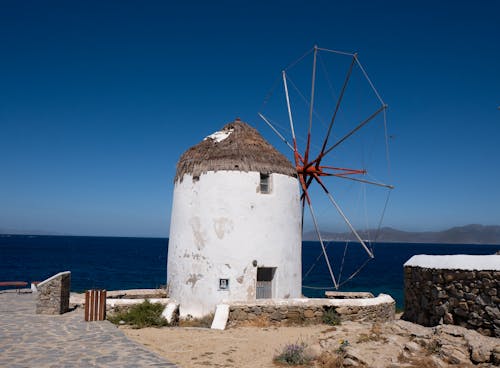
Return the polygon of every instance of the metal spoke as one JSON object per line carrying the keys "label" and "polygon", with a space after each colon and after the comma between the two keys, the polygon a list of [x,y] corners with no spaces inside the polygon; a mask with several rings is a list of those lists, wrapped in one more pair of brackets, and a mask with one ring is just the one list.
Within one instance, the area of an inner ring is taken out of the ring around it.
{"label": "metal spoke", "polygon": [[[324,140],[322,148],[318,157],[322,156],[326,148],[333,125],[337,114],[339,109],[348,83],[355,63],[355,57],[353,57],[340,94],[337,100],[336,106],[328,128],[327,133]],[[316,166],[319,166],[321,159],[319,159],[316,164]]]}
{"label": "metal spoke", "polygon": [[335,177],[348,180],[355,181],[367,184],[383,187],[393,190],[395,186],[391,185],[378,182],[371,181],[363,179],[355,178],[338,174],[331,174],[333,175],[328,175]]}
{"label": "metal spoke", "polygon": [[387,105],[383,105],[376,111],[370,116],[363,121],[361,123],[348,133],[336,143],[325,151],[322,156],[324,156],[330,152],[350,137],[369,122],[374,118],[382,111],[387,108]]}
{"label": "metal spoke", "polygon": [[285,92],[286,100],[289,118],[290,125],[292,136],[292,138],[294,143],[294,147],[296,150],[296,140],[294,128],[292,115],[289,97],[287,82],[286,75],[286,73],[283,69],[282,74],[283,81]]}
{"label": "metal spoke", "polygon": [[369,249],[363,240],[352,225],[344,213],[331,194],[321,180],[317,175],[315,175],[315,179],[320,185],[323,189],[327,195],[330,201],[334,206],[337,210],[348,226],[353,234],[356,238],[361,244],[369,256],[370,258],[374,258],[373,252]]}
{"label": "metal spoke", "polygon": [[326,248],[323,241],[316,219],[312,205],[309,199],[309,197],[307,197],[307,201],[308,205],[317,235],[320,242],[323,254],[324,255],[327,266],[328,269],[335,288],[338,289],[338,284],[333,272],[326,250]]}
{"label": "metal spoke", "polygon": [[267,119],[259,112],[258,114],[266,123],[283,141],[291,150],[295,152],[295,150],[294,148],[279,131],[270,123],[268,119]]}
{"label": "metal spoke", "polygon": [[371,80],[357,57],[356,53],[354,56],[358,65],[360,68],[364,76],[380,102],[382,105],[386,105],[385,104],[378,92],[374,86]]}
{"label": "metal spoke", "polygon": [[363,264],[355,271],[345,280],[341,283],[338,285],[341,286],[348,282],[358,274],[368,263],[373,257],[365,260]]}
{"label": "metal spoke", "polygon": [[310,106],[309,113],[309,125],[308,130],[306,150],[304,156],[306,163],[308,160],[309,152],[311,136],[312,124],[313,110],[314,106],[315,84],[316,75],[316,71],[317,53],[318,49],[316,45],[314,47],[313,70],[312,68],[311,92]]}
{"label": "metal spoke", "polygon": [[335,50],[323,48],[318,48],[318,50],[324,51],[332,53],[334,53],[342,55],[353,56],[357,54],[353,53],[347,52]]}

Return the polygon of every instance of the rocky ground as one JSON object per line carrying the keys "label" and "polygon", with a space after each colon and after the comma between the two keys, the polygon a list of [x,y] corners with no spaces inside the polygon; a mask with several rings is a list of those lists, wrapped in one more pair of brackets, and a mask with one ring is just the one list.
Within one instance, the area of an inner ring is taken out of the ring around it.
{"label": "rocky ground", "polygon": [[404,367],[434,368],[447,367],[492,367],[500,365],[500,339],[484,336],[474,331],[451,325],[443,325],[432,328],[428,328],[401,320],[385,323],[374,323],[345,322],[338,326],[315,325],[295,327],[252,326],[231,328],[224,331],[214,331],[210,329],[170,327],[158,329],[150,328],[136,330],[123,327],[123,332],[130,338],[145,345],[152,350],[183,367],[275,367],[273,357],[282,350],[285,345],[300,342],[307,344],[306,353],[315,358],[311,365],[323,368],[346,367],[371,367],[375,368]]}

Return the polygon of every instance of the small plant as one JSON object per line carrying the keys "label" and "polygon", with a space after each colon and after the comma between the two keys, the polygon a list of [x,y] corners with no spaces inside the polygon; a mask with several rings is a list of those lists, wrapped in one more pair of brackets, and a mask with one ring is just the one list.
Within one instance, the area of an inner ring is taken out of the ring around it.
{"label": "small plant", "polygon": [[334,308],[329,308],[324,311],[322,318],[323,323],[326,324],[333,326],[340,325],[341,321],[340,322],[340,317],[339,315]]}
{"label": "small plant", "polygon": [[273,358],[274,362],[278,364],[287,365],[303,365],[308,364],[312,361],[312,357],[309,356],[306,352],[307,345],[303,342],[285,345],[282,351]]}
{"label": "small plant", "polygon": [[339,346],[336,350],[336,356],[334,368],[343,368],[344,366],[344,361],[347,355],[347,348],[350,344],[348,340],[341,339],[339,342]]}
{"label": "small plant", "polygon": [[373,324],[369,332],[367,333],[361,333],[359,337],[357,342],[359,343],[363,343],[371,341],[380,341],[384,342],[384,343],[388,341],[386,337],[382,336],[382,332],[383,332],[381,327],[380,324],[376,323],[374,324]]}
{"label": "small plant", "polygon": [[429,355],[438,354],[441,352],[441,344],[436,340],[432,339],[425,347],[426,350]]}
{"label": "small plant", "polygon": [[143,303],[132,306],[127,310],[119,311],[108,317],[108,320],[115,324],[126,324],[130,325],[134,328],[155,327],[161,327],[169,325],[165,318],[161,315],[164,309],[164,305],[157,303],[152,303],[146,299]]}
{"label": "small plant", "polygon": [[350,344],[348,340],[341,339],[339,342],[339,347],[337,349],[337,354],[344,354],[346,353],[346,349]]}

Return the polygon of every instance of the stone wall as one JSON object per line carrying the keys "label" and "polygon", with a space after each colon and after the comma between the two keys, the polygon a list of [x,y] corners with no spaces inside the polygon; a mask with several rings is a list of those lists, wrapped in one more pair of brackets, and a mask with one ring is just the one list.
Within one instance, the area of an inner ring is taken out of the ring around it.
{"label": "stone wall", "polygon": [[428,268],[405,265],[404,269],[405,289],[405,310],[403,319],[426,326],[434,326],[438,324],[453,324],[476,330],[484,335],[500,337],[500,313],[499,309],[500,299],[499,289],[500,285],[500,270],[473,270]]}
{"label": "stone wall", "polygon": [[68,271],[65,272],[61,272],[38,284],[37,288],[36,303],[36,314],[61,314],[69,311],[69,303],[71,279],[71,273]]}
{"label": "stone wall", "polygon": [[254,302],[248,302],[230,303],[228,325],[234,326],[256,322],[280,325],[311,324],[323,323],[323,319],[326,313],[331,319],[332,313],[337,316],[340,321],[378,321],[382,322],[394,319],[395,311],[395,302],[390,296],[381,294],[376,298],[351,300],[347,299],[338,300],[334,299],[277,299],[261,300]]}

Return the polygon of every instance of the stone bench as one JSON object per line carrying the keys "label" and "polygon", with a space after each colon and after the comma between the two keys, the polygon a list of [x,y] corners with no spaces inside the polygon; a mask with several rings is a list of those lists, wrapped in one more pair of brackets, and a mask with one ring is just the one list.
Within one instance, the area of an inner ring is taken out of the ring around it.
{"label": "stone bench", "polygon": [[16,287],[18,293],[20,293],[20,289],[23,288],[27,287],[28,283],[23,281],[3,281],[1,282],[0,283],[0,287]]}

